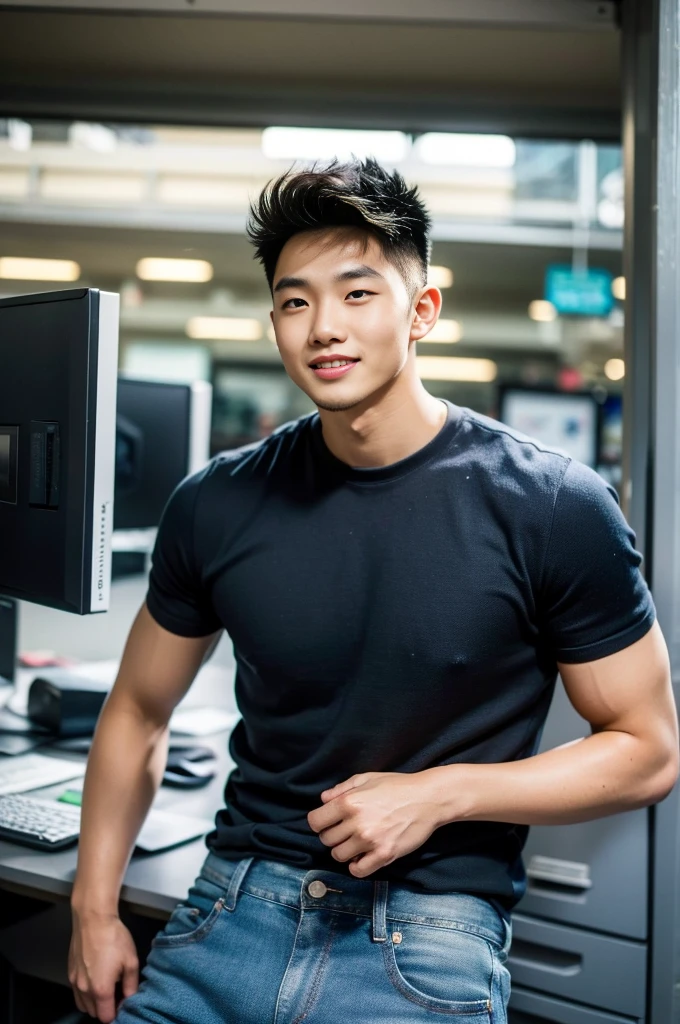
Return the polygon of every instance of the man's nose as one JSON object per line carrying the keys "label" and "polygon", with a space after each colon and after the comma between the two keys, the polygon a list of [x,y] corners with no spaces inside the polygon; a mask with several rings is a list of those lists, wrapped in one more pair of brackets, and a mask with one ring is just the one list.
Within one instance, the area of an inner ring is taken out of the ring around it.
{"label": "man's nose", "polygon": [[318,307],[311,327],[309,339],[311,343],[319,342],[323,344],[329,344],[335,341],[342,342],[346,340],[347,332],[339,312],[333,303],[324,303]]}

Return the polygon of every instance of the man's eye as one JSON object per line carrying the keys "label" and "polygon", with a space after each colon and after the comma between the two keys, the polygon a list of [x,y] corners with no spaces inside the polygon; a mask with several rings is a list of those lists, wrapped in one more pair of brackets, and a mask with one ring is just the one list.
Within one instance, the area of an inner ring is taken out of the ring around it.
{"label": "man's eye", "polygon": [[367,295],[371,295],[375,293],[369,291],[365,289],[356,289],[349,293],[347,297],[350,298],[361,298]]}
{"label": "man's eye", "polygon": [[293,298],[284,302],[281,309],[292,308],[299,308],[306,303],[304,299],[298,298]]}

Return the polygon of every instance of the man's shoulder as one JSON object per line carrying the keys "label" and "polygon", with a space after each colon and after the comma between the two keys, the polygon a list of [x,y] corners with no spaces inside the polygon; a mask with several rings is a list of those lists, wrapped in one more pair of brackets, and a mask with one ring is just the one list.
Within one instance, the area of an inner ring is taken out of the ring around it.
{"label": "man's shoulder", "polygon": [[219,452],[213,456],[203,468],[186,479],[183,484],[190,489],[199,489],[205,481],[210,480],[220,485],[232,483],[247,482],[251,484],[267,480],[275,469],[279,471],[300,453],[301,448],[305,447],[309,440],[312,418],[318,414],[310,413],[293,420],[288,421],[274,429],[272,433],[262,439]]}
{"label": "man's shoulder", "polygon": [[475,461],[481,470],[486,470],[498,484],[505,479],[528,485],[533,481],[538,487],[552,489],[559,486],[573,460],[567,452],[557,447],[549,446],[536,438],[525,434],[493,418],[466,408],[463,412],[462,432],[463,446],[463,457]]}

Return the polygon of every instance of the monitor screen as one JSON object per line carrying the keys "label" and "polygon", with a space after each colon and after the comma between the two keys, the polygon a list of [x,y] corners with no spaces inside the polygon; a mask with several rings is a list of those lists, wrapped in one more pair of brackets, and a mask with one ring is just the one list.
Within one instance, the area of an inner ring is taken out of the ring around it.
{"label": "monitor screen", "polygon": [[87,287],[0,299],[0,583],[0,594],[81,614],[107,610],[109,604],[114,477],[114,454],[119,302],[118,295]]}
{"label": "monitor screen", "polygon": [[517,388],[506,388],[501,394],[500,419],[510,427],[551,447],[559,448],[573,458],[594,468],[597,460],[598,422],[598,406],[593,396],[589,394],[545,391]]}
{"label": "monitor screen", "polygon": [[176,485],[190,473],[202,467],[208,461],[212,388],[202,381],[191,384],[171,383],[130,378],[120,375],[118,383],[114,527],[116,531],[149,529],[157,526],[166,503]]}

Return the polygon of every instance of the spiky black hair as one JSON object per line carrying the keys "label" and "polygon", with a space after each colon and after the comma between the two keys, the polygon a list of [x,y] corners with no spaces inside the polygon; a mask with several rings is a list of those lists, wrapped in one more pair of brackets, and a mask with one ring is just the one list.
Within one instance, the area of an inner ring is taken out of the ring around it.
{"label": "spiky black hair", "polygon": [[342,163],[335,160],[323,167],[287,172],[268,184],[250,208],[246,232],[255,247],[255,256],[262,264],[271,290],[276,264],[285,243],[297,233],[310,230],[348,226],[359,227],[375,237],[387,258],[395,264],[408,282],[414,278],[414,263],[419,284],[425,285],[430,254],[429,234],[431,219],[415,188],[409,189],[401,175],[396,171],[389,173],[373,158]]}

